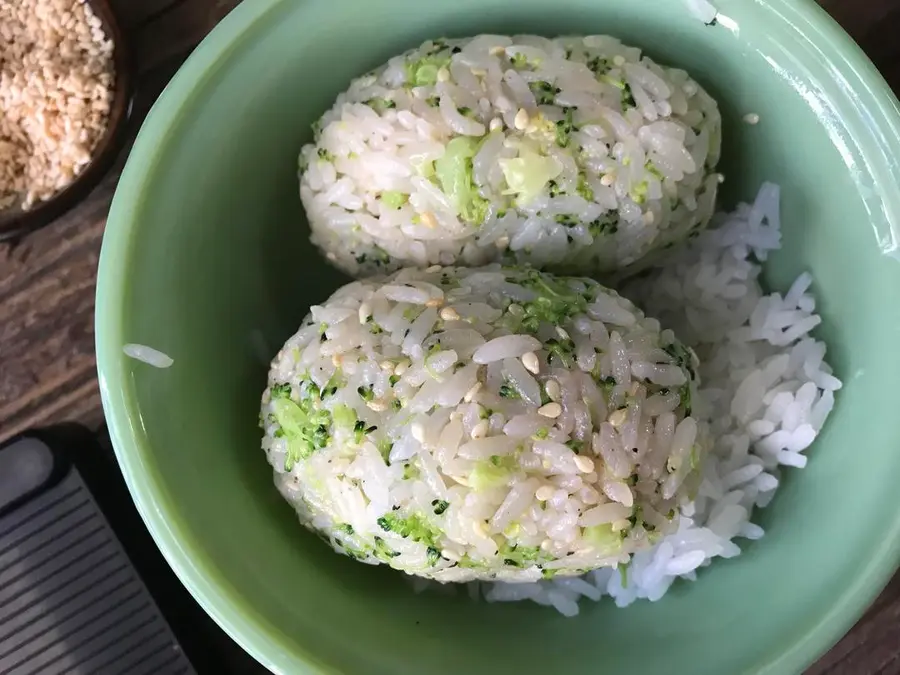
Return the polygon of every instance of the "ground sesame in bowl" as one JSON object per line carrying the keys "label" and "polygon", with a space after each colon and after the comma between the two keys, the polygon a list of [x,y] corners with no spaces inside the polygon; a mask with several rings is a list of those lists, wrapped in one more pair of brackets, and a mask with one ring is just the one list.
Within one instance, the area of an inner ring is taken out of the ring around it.
{"label": "ground sesame in bowl", "polygon": [[113,40],[107,35],[102,21],[87,2],[66,0],[0,0],[0,211],[16,207],[24,213],[51,199],[74,182],[90,163],[107,131],[114,97],[115,73]]}

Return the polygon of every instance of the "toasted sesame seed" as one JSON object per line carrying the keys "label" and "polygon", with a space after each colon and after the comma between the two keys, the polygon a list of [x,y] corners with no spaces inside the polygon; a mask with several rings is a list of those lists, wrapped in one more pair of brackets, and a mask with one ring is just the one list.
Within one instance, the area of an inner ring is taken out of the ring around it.
{"label": "toasted sesame seed", "polygon": [[553,419],[559,417],[562,412],[562,408],[560,404],[556,402],[551,402],[539,408],[537,412],[542,416]]}
{"label": "toasted sesame seed", "polygon": [[605,173],[600,179],[600,184],[606,187],[611,187],[615,182],[615,175],[612,173]]}
{"label": "toasted sesame seed", "polygon": [[450,78],[450,74],[449,70],[445,67],[441,67],[437,72],[437,80],[440,82],[447,82]]}
{"label": "toasted sesame seed", "polygon": [[471,403],[475,397],[482,387],[482,382],[476,382],[466,393],[463,399],[465,403]]}
{"label": "toasted sesame seed", "polygon": [[488,420],[482,420],[477,424],[475,425],[471,432],[471,437],[474,439],[478,439],[486,437],[488,433],[489,429],[489,424]]}
{"label": "toasted sesame seed", "polygon": [[543,485],[536,489],[535,498],[539,501],[543,502],[551,499],[555,491],[554,487],[547,485]]}
{"label": "toasted sesame seed", "polygon": [[452,306],[446,306],[441,309],[440,314],[440,318],[446,321],[455,321],[460,319],[460,315]]}
{"label": "toasted sesame seed", "polygon": [[537,355],[533,352],[528,352],[521,357],[522,364],[527,370],[533,374],[538,374],[540,371],[540,363]]}
{"label": "toasted sesame seed", "polygon": [[526,129],[529,125],[530,117],[527,110],[521,107],[516,114],[514,120],[514,125],[516,129],[522,131]]}
{"label": "toasted sesame seed", "polygon": [[608,420],[610,424],[614,427],[618,428],[624,424],[627,418],[627,409],[623,408],[615,411],[609,415]]}
{"label": "toasted sesame seed", "polygon": [[433,213],[429,212],[425,212],[420,215],[420,220],[425,226],[433,229],[437,227],[438,223]]}
{"label": "toasted sesame seed", "polygon": [[574,462],[576,466],[581,472],[586,474],[591,473],[594,469],[594,464],[593,460],[588,457],[577,455],[574,458]]}
{"label": "toasted sesame seed", "polygon": [[114,95],[115,77],[113,58],[114,43],[104,34],[102,24],[88,3],[68,0],[1,0],[0,5],[0,209],[16,205],[25,212],[69,186],[88,165],[107,128]]}
{"label": "toasted sesame seed", "polygon": [[394,372],[397,376],[401,376],[405,373],[409,366],[409,362],[404,360],[398,363],[395,367]]}
{"label": "toasted sesame seed", "polygon": [[332,364],[336,367],[341,367],[343,360],[342,355],[338,354],[333,354],[331,360],[332,360]]}
{"label": "toasted sesame seed", "polygon": [[444,303],[444,298],[431,298],[425,303],[426,307],[441,307]]}
{"label": "toasted sesame seed", "polygon": [[547,395],[553,403],[561,400],[561,387],[558,381],[554,379],[548,379],[544,385]]}

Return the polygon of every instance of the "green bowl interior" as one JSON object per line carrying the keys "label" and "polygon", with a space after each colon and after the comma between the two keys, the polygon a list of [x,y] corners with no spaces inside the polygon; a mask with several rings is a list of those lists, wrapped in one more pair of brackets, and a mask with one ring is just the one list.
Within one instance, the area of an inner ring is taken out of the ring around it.
{"label": "green bowl interior", "polygon": [[[682,673],[795,672],[845,632],[892,572],[898,556],[899,501],[892,477],[900,473],[900,429],[892,416],[900,353],[895,347],[900,311],[885,295],[900,287],[900,266],[891,254],[898,148],[895,101],[862,53],[812,4],[787,0],[725,0],[718,26],[703,26],[672,0],[556,0],[380,1],[256,0],[242,4],[206,41],[166,91],[141,132],[115,199],[102,254],[97,317],[98,354],[105,407],[119,459],[136,502],[163,551],[186,585],[224,628],[264,664],[282,672],[409,673]],[[463,595],[415,594],[398,573],[364,566],[334,554],[299,525],[272,485],[271,472],[259,448],[258,405],[269,360],[313,305],[344,282],[309,244],[295,178],[298,149],[311,137],[310,126],[353,77],[429,37],[486,32],[608,33],[645,48],[657,60],[687,68],[719,98],[726,119],[725,206],[753,197],[764,179],[783,185],[784,248],[765,265],[769,287],[783,291],[798,272],[812,270],[831,362],[847,385],[805,471],[790,473],[773,505],[757,518],[768,534],[736,560],[718,561],[693,584],[678,583],[662,601],[618,610],[610,602],[586,603],[578,619],[564,619],[539,606],[474,604]],[[151,344],[174,357],[174,367],[159,371],[123,357],[123,343]],[[756,127],[740,121],[748,111],[761,115]]]}

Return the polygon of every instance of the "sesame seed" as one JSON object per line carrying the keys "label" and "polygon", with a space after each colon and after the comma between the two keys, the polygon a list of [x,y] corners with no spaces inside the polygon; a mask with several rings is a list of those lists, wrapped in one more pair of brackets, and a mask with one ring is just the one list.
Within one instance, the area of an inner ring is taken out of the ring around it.
{"label": "sesame seed", "polygon": [[474,439],[478,439],[486,437],[488,433],[489,429],[489,424],[488,420],[482,420],[471,430],[471,437]]}
{"label": "sesame seed", "polygon": [[627,418],[627,409],[619,409],[610,414],[608,420],[611,425],[616,428],[622,426],[625,422]]}
{"label": "sesame seed", "polygon": [[476,382],[469,390],[465,395],[463,399],[465,403],[471,403],[479,391],[482,387],[482,382]]}
{"label": "sesame seed", "polygon": [[521,131],[526,129],[529,125],[530,117],[526,109],[520,108],[516,114],[514,120],[514,125],[516,129]]}
{"label": "sesame seed", "polygon": [[341,355],[339,354],[333,354],[331,360],[332,360],[332,364],[336,367],[341,367],[342,362],[343,360]]}
{"label": "sesame seed", "polygon": [[558,402],[561,398],[561,388],[559,382],[554,379],[549,379],[545,384],[545,391],[552,402]]}
{"label": "sesame seed", "polygon": [[382,370],[390,374],[394,372],[394,363],[388,360],[384,360],[378,365]]}
{"label": "sesame seed", "polygon": [[437,73],[437,80],[440,82],[447,82],[450,78],[450,74],[449,70],[445,67],[441,67]]}
{"label": "sesame seed", "polygon": [[539,408],[537,412],[542,416],[553,419],[559,417],[562,412],[562,408],[560,404],[556,402],[551,402]]}
{"label": "sesame seed", "polygon": [[583,473],[591,473],[594,469],[594,464],[593,460],[588,457],[577,455],[574,458],[574,462],[577,468]]}
{"label": "sesame seed", "polygon": [[15,205],[25,211],[50,199],[73,182],[86,168],[107,128],[114,96],[115,76],[113,59],[114,43],[104,34],[102,24],[88,3],[68,0],[2,0],[0,4],[0,210]]}
{"label": "sesame seed", "polygon": [[493,118],[489,124],[489,131],[494,132],[502,130],[504,126],[502,119],[498,118]]}
{"label": "sesame seed", "polygon": [[389,406],[384,400],[380,399],[375,399],[366,403],[368,408],[375,412],[382,412],[387,410]]}
{"label": "sesame seed", "polygon": [[444,298],[431,298],[425,303],[426,307],[438,307],[442,306],[444,302]]}
{"label": "sesame seed", "polygon": [[493,56],[499,56],[505,54],[506,48],[502,46],[494,46],[489,49],[489,54]]}
{"label": "sesame seed", "polygon": [[539,501],[543,502],[551,499],[555,491],[553,487],[546,485],[538,487],[535,493],[535,498]]}
{"label": "sesame seed", "polygon": [[509,237],[504,235],[498,238],[495,242],[495,246],[501,251],[506,249],[509,245],[510,241]]}
{"label": "sesame seed", "polygon": [[366,324],[372,312],[371,307],[368,302],[363,302],[360,306],[358,311],[359,319],[360,324]]}
{"label": "sesame seed", "polygon": [[423,225],[432,229],[437,227],[438,223],[433,213],[429,212],[425,212],[420,215],[420,219]]}
{"label": "sesame seed", "polygon": [[600,179],[600,184],[606,187],[611,187],[615,182],[615,175],[612,173],[608,173],[603,175]]}
{"label": "sesame seed", "polygon": [[446,306],[441,309],[440,314],[440,318],[446,321],[455,321],[460,319],[460,315],[454,308],[449,306]]}
{"label": "sesame seed", "polygon": [[420,443],[424,443],[425,433],[424,428],[421,423],[415,422],[410,427],[411,434],[416,441]]}
{"label": "sesame seed", "polygon": [[760,120],[760,116],[755,113],[748,113],[743,117],[743,121],[750,125],[754,125],[758,124]]}
{"label": "sesame seed", "polygon": [[528,352],[521,357],[522,364],[527,370],[533,374],[538,374],[540,371],[540,363],[537,355],[533,352]]}
{"label": "sesame seed", "polygon": [[397,376],[401,376],[405,373],[409,366],[409,362],[404,360],[397,364],[394,370],[394,372]]}

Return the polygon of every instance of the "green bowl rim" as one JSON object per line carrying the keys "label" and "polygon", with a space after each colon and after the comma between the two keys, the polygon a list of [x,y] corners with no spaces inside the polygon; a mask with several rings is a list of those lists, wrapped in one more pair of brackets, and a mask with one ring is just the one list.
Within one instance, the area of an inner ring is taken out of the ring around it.
{"label": "green bowl rim", "polygon": [[[190,536],[155,467],[132,386],[131,366],[124,354],[123,318],[130,287],[127,271],[135,248],[135,218],[147,198],[140,187],[153,175],[171,140],[167,130],[178,123],[188,103],[202,91],[202,84],[216,73],[230,55],[260,28],[264,20],[284,0],[257,0],[240,4],[205,39],[176,74],[145,121],[120,180],[111,209],[100,255],[96,301],[96,351],[102,402],[115,453],[136,506],[165,559],[202,607],[239,645],[271,671],[318,674],[338,672],[307,651],[300,655],[304,667],[298,672],[294,654],[285,650],[277,628],[263,626],[263,621],[212,566],[204,570],[204,558],[190,550],[200,548]],[[878,185],[896,185],[900,167],[890,157],[900,157],[900,105],[887,83],[858,45],[812,0],[753,0],[759,9],[790,25],[799,38],[812,45],[832,72],[842,75],[846,84],[838,88],[845,104],[867,112],[870,123],[853,126],[853,138],[868,160],[878,156],[885,161],[868,163]],[[829,609],[782,653],[762,655],[748,673],[791,673],[803,670],[838,641],[848,631],[885,586],[900,562],[900,504],[879,548],[872,553],[863,571],[848,583]],[[900,223],[900,198],[882,196],[892,229]],[[828,46],[830,57],[820,50]]]}

